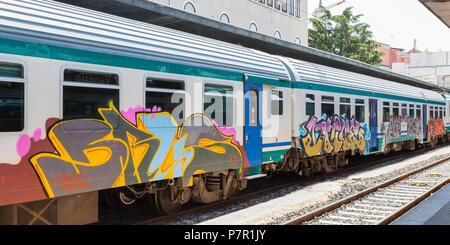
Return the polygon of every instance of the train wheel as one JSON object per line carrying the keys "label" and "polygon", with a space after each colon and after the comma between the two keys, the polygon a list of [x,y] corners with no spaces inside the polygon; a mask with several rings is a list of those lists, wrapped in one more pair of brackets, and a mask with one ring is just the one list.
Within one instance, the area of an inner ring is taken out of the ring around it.
{"label": "train wheel", "polygon": [[158,212],[162,214],[170,214],[178,212],[180,210],[181,206],[176,197],[176,187],[174,186],[169,186],[169,187],[162,190],[158,190],[155,194],[153,199],[154,201],[155,206]]}
{"label": "train wheel", "polygon": [[111,207],[117,209],[117,208],[121,208],[132,204],[136,201],[136,197],[135,196],[128,188],[124,187],[118,187],[120,188],[115,188],[107,190],[104,192],[104,196],[107,204]]}

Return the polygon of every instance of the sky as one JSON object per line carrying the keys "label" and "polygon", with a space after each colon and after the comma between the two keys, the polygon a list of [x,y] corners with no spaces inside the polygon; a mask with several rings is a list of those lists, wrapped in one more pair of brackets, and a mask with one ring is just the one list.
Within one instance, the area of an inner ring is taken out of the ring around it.
{"label": "sky", "polygon": [[[423,5],[417,0],[346,0],[345,2],[329,10],[334,15],[341,14],[345,8],[353,6],[353,14],[363,14],[359,21],[368,23],[373,34],[373,39],[377,41],[390,45],[392,47],[405,49],[405,51],[412,49],[414,40],[417,39],[417,50],[433,52],[442,51],[450,51],[450,29]],[[308,18],[311,18],[313,11],[319,6],[319,0],[308,0]],[[339,0],[322,0],[323,6],[328,6],[341,1]]]}

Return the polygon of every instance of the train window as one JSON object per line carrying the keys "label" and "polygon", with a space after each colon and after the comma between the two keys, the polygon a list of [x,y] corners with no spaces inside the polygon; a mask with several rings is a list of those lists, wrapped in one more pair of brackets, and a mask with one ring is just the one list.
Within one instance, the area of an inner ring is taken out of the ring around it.
{"label": "train window", "polygon": [[340,115],[346,115],[346,118],[350,118],[351,116],[351,111],[350,98],[342,98],[341,96],[340,101]]}
{"label": "train window", "polygon": [[395,103],[394,101],[393,106],[393,111],[392,109],[393,113],[392,113],[393,115],[391,116],[397,117],[395,116],[399,116],[399,103]]}
{"label": "train window", "polygon": [[271,114],[274,115],[283,115],[283,92],[278,90],[275,90],[275,89],[271,91]]}
{"label": "train window", "polygon": [[420,108],[416,108],[416,117],[419,118],[421,117],[421,109]]}
{"label": "train window", "polygon": [[256,91],[255,90],[251,90],[248,92],[249,104],[249,112],[248,110],[249,116],[248,115],[249,120],[249,126],[258,126],[258,96]]}
{"label": "train window", "polygon": [[355,120],[357,120],[359,122],[364,122],[365,118],[365,109],[364,105],[365,103],[363,99],[355,99]]}
{"label": "train window", "polygon": [[355,99],[355,104],[365,104],[365,103],[364,99]]}
{"label": "train window", "polygon": [[1,127],[0,132],[16,132],[24,130],[24,105],[25,85],[23,80],[24,76],[24,70],[22,65],[3,62],[0,62],[0,123]]}
{"label": "train window", "polygon": [[178,126],[182,124],[184,120],[185,100],[185,85],[183,81],[163,80],[150,78],[146,78],[146,95],[145,108],[161,107],[161,111],[169,112],[178,124]]}
{"label": "train window", "polygon": [[64,71],[63,96],[63,119],[84,118],[82,117],[97,118],[101,118],[101,117],[98,111],[99,108],[105,108],[109,107],[109,103],[112,101],[116,108],[119,109],[119,79],[117,74],[102,73],[96,72],[73,70],[68,69]]}
{"label": "train window", "polygon": [[0,132],[13,132],[22,131],[24,127],[24,83],[20,82],[6,82],[0,81],[0,123],[1,127]]}
{"label": "train window", "polygon": [[18,78],[22,78],[24,77],[22,65],[18,64],[14,64],[2,62],[0,62],[0,77]]}
{"label": "train window", "polygon": [[430,112],[430,118],[434,118],[434,113],[433,106],[430,106],[430,110],[429,108]]}
{"label": "train window", "polygon": [[390,118],[390,102],[383,102],[383,122],[388,122]]}
{"label": "train window", "polygon": [[220,126],[233,126],[233,89],[231,86],[227,86],[212,84],[205,84],[204,89],[204,114],[209,118],[214,121]]}
{"label": "train window", "polygon": [[439,112],[439,118],[441,118],[442,120],[443,116],[442,107],[438,108],[440,109]]}
{"label": "train window", "polygon": [[322,96],[321,110],[321,114],[324,115],[324,114],[328,117],[332,117],[334,114],[334,97],[332,96]]}
{"label": "train window", "polygon": [[411,104],[409,106],[409,116],[414,117],[414,106],[415,105]]}
{"label": "train window", "polygon": [[306,105],[305,111],[307,116],[310,115],[314,116],[315,114],[315,96],[312,94],[306,94],[306,100],[305,107]]}
{"label": "train window", "polygon": [[401,114],[403,118],[404,117],[407,115],[407,104],[402,104]]}

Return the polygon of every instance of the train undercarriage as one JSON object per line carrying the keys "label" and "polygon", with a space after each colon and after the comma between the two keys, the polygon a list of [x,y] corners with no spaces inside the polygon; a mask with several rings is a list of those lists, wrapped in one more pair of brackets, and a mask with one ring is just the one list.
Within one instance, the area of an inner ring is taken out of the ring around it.
{"label": "train undercarriage", "polygon": [[201,203],[209,203],[230,198],[235,195],[238,191],[246,188],[246,179],[239,179],[235,170],[225,170],[208,173],[193,176],[193,185],[190,187],[182,187],[182,178],[166,180],[131,186],[116,188],[103,191],[103,195],[107,204],[113,208],[119,208],[133,203],[138,199],[144,197],[149,197],[150,205],[162,214],[168,214],[177,212],[182,205],[190,201]]}
{"label": "train undercarriage", "polygon": [[[282,162],[273,162],[262,165],[262,171],[268,175],[278,172],[295,172],[302,176],[310,176],[314,174],[320,174],[333,172],[347,165],[348,163],[348,156],[353,156],[360,153],[358,151],[352,150],[344,151],[336,153],[332,153],[310,157],[305,157],[301,149],[290,148],[285,154]],[[406,150],[411,151],[423,147],[433,147],[438,144],[442,144],[450,141],[450,133],[433,137],[427,143],[420,143],[415,139],[387,144],[382,152],[374,153],[377,154],[386,154],[397,151]]]}

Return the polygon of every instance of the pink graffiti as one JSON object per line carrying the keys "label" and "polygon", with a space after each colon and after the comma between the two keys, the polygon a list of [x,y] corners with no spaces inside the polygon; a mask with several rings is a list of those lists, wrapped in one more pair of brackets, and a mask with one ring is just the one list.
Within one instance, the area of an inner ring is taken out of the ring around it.
{"label": "pink graffiti", "polygon": [[233,128],[227,128],[226,126],[220,127],[213,119],[212,122],[213,124],[220,133],[226,136],[233,136],[233,138],[232,142],[235,144],[237,144],[236,137],[236,130]]}
{"label": "pink graffiti", "polygon": [[37,142],[38,141],[40,140],[41,134],[41,129],[39,128],[35,130],[33,136],[33,141]]}
{"label": "pink graffiti", "polygon": [[[29,135],[25,134],[22,134],[17,141],[16,145],[16,149],[19,156],[22,157],[26,155],[29,151],[31,147],[31,138]],[[42,133],[42,129],[38,128],[34,131],[33,136],[32,140],[36,142],[39,141]]]}
{"label": "pink graffiti", "polygon": [[25,134],[21,136],[20,136],[17,142],[16,147],[17,152],[20,157],[21,157],[25,156],[28,152],[31,146],[31,141],[30,137],[26,134]]}
{"label": "pink graffiti", "polygon": [[131,123],[135,125],[136,125],[136,117],[135,117],[137,112],[149,112],[153,111],[149,108],[144,108],[140,106],[137,106],[133,108],[131,107],[126,111],[122,110],[121,113],[123,117]]}
{"label": "pink graffiti", "polygon": [[[131,106],[127,111],[121,110],[121,112],[122,116],[131,123],[135,125],[136,125],[136,114],[139,112],[160,112],[162,111],[161,107],[155,105],[151,108],[144,108],[140,106],[137,106],[133,108]],[[152,118],[154,118],[154,113],[152,113]]]}

